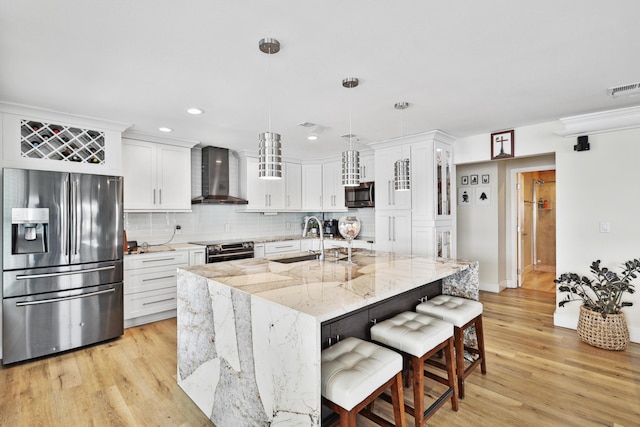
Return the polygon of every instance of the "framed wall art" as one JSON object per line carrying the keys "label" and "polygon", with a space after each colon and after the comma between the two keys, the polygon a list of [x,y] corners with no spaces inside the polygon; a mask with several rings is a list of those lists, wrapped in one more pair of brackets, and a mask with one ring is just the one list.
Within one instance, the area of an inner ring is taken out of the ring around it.
{"label": "framed wall art", "polygon": [[468,185],[469,183],[469,177],[467,176],[461,176],[461,185]]}
{"label": "framed wall art", "polygon": [[510,130],[508,131],[504,131],[491,134],[491,158],[492,160],[508,158],[514,158],[514,130]]}
{"label": "framed wall art", "polygon": [[483,184],[489,184],[490,180],[490,175],[488,174],[483,174],[481,178],[482,185]]}
{"label": "framed wall art", "polygon": [[472,175],[470,175],[470,184],[473,185],[477,185],[478,183],[478,175],[476,174]]}

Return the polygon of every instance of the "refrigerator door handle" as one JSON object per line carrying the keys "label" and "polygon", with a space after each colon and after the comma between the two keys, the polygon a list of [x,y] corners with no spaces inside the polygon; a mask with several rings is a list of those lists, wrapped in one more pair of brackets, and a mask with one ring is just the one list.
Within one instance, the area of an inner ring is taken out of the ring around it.
{"label": "refrigerator door handle", "polygon": [[97,291],[73,296],[65,297],[34,301],[26,302],[16,302],[16,307],[24,306],[28,306],[41,304],[52,303],[83,298],[109,293],[115,292],[115,288],[105,290]]}
{"label": "refrigerator door handle", "polygon": [[102,271],[109,270],[113,270],[117,267],[111,266],[94,268],[82,270],[68,271],[64,272],[46,273],[42,274],[26,275],[17,275],[15,280],[25,280],[41,278],[45,278],[56,277],[81,273],[86,273]]}
{"label": "refrigerator door handle", "polygon": [[[64,182],[63,203],[64,209],[62,209],[63,221],[63,230],[69,230],[69,202],[68,198],[69,190],[69,177]],[[65,256],[68,256],[70,251],[70,244],[68,232],[65,232],[62,237],[64,241],[64,250]]]}
{"label": "refrigerator door handle", "polygon": [[77,217],[77,205],[78,197],[77,199],[78,186],[78,182],[74,180],[72,183],[72,199],[71,208],[72,222],[71,229],[73,234],[73,238],[72,243],[73,244],[72,251],[74,255],[78,255],[79,240],[78,242],[79,234],[78,227],[79,225]]}

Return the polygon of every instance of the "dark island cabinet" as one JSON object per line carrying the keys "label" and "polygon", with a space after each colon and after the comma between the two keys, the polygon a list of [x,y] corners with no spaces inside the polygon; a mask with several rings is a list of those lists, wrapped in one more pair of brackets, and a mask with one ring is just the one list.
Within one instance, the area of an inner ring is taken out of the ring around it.
{"label": "dark island cabinet", "polygon": [[442,280],[433,282],[354,311],[333,319],[327,320],[321,324],[321,337],[323,349],[333,344],[338,340],[349,337],[355,337],[366,340],[370,340],[370,336],[369,329],[374,321],[382,321],[405,311],[413,311],[418,304],[425,298],[430,299],[442,293]]}

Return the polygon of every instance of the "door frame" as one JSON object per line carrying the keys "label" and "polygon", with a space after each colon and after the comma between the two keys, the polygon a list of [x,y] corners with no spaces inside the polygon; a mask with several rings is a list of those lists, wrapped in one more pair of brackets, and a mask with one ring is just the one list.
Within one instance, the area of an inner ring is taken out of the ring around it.
{"label": "door frame", "polygon": [[520,245],[518,229],[519,222],[519,212],[520,206],[517,185],[519,181],[518,177],[521,173],[551,170],[556,170],[556,164],[543,165],[511,169],[510,174],[510,180],[511,184],[510,192],[511,196],[510,211],[510,219],[512,226],[508,233],[508,240],[513,243],[514,252],[511,257],[511,276],[507,282],[507,288],[516,288],[521,286],[520,276],[518,274],[518,267],[520,255],[519,246]]}

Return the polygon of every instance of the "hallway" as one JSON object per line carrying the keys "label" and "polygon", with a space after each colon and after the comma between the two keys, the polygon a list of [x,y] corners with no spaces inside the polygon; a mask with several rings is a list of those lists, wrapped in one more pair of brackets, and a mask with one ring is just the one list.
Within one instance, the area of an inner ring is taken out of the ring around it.
{"label": "hallway", "polygon": [[556,277],[555,271],[547,272],[549,271],[528,271],[523,276],[523,282],[521,287],[524,289],[540,291],[540,292],[555,293],[556,291],[556,284],[553,282]]}

